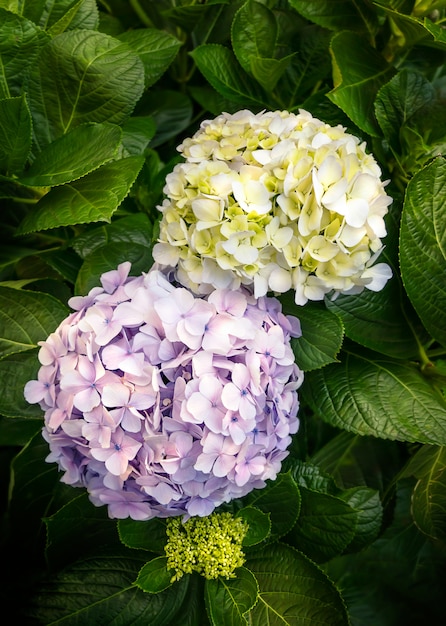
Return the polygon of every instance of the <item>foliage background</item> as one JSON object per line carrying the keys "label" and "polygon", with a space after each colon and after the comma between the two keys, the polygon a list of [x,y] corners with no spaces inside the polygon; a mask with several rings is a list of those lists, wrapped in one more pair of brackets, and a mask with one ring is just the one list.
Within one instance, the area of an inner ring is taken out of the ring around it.
{"label": "foliage background", "polygon": [[[2,551],[7,578],[2,587],[2,605],[22,624],[145,624],[174,625],[303,624],[389,626],[442,623],[446,556],[446,359],[446,166],[444,155],[446,140],[446,2],[431,0],[207,0],[0,0],[0,386],[0,435]],[[159,560],[166,536],[163,523],[116,522],[90,504],[85,493],[60,484],[56,468],[44,462],[48,449],[41,437],[42,413],[23,400],[23,385],[38,372],[37,346],[66,315],[69,296],[88,292],[104,271],[130,259],[133,275],[150,269],[165,176],[179,159],[175,146],[197,129],[201,120],[243,108],[297,111],[302,107],[329,124],[340,124],[363,139],[378,160],[394,201],[388,218],[385,257],[395,273],[383,291],[307,305],[296,311],[291,294],[281,298],[286,312],[300,316],[304,336],[293,343],[297,362],[306,374],[301,394],[301,426],[278,481],[227,508],[250,519],[252,532],[246,547],[247,561],[234,580],[205,581],[190,575],[170,587]]]}

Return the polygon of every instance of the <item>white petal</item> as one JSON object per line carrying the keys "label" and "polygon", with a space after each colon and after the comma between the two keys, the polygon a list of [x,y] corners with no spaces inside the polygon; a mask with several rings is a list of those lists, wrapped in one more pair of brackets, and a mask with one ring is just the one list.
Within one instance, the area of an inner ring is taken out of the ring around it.
{"label": "white petal", "polygon": [[378,263],[378,264],[364,271],[361,276],[362,279],[370,280],[370,282],[367,282],[365,286],[368,289],[376,292],[382,290],[388,280],[392,277],[392,271],[389,265],[385,263]]}

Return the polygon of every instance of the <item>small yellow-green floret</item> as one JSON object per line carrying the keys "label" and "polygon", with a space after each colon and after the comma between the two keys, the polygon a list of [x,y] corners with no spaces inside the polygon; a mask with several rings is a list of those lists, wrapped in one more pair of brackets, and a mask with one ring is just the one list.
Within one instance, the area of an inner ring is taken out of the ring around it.
{"label": "small yellow-green floret", "polygon": [[214,579],[220,576],[227,578],[235,577],[234,570],[243,565],[245,559],[242,547],[242,542],[248,530],[248,524],[241,518],[235,518],[229,513],[215,513],[205,517],[194,517],[183,523],[180,518],[170,518],[167,522],[167,542],[165,548],[168,569],[174,570],[173,581],[178,580],[185,574],[189,574],[195,571],[208,579]]}

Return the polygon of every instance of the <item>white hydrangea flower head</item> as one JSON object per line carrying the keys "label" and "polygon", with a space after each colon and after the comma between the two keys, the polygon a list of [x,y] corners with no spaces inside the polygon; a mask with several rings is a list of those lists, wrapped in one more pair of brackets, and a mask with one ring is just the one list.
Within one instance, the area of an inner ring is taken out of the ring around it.
{"label": "white hydrangea flower head", "polygon": [[223,114],[212,120],[204,121],[195,135],[184,140],[178,148],[184,159],[167,177],[164,191],[166,198],[159,208],[162,213],[159,239],[153,250],[155,262],[162,269],[174,268],[176,279],[195,293],[206,294],[217,288],[237,289],[242,285],[250,288],[256,297],[294,290],[296,304],[303,305],[309,300],[322,300],[326,295],[355,294],[367,289],[379,292],[393,273],[386,263],[374,264],[383,248],[382,238],[386,235],[385,216],[392,201],[385,191],[386,181],[381,180],[382,172],[374,157],[366,152],[366,144],[340,126],[332,127],[303,110],[296,114],[283,111],[253,113],[245,109],[233,114]]}

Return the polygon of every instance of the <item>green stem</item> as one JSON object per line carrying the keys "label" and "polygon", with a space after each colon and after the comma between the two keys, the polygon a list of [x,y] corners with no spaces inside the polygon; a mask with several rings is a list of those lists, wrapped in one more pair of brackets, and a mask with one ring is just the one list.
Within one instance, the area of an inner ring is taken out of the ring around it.
{"label": "green stem", "polygon": [[22,203],[27,204],[36,204],[39,200],[41,198],[26,198],[10,196],[8,199],[14,202]]}
{"label": "green stem", "polygon": [[143,24],[147,27],[152,28],[154,27],[153,23],[149,17],[141,6],[138,0],[130,0],[130,4],[133,9]]}

